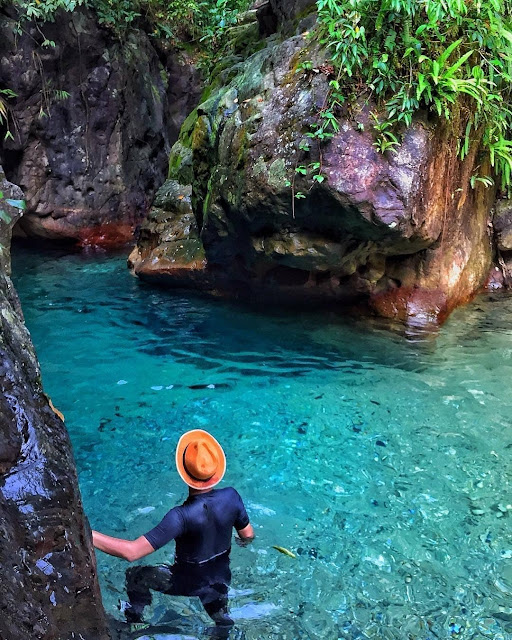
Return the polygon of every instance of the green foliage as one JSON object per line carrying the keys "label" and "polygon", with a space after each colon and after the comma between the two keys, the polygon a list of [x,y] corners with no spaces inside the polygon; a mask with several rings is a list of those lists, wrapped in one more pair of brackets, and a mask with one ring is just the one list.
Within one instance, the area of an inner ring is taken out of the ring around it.
{"label": "green foliage", "polygon": [[[466,119],[465,135],[459,147],[461,158],[465,157],[478,133],[491,164],[504,189],[512,185],[512,108],[510,94],[512,79],[512,0],[317,0],[321,40],[330,50],[336,71],[337,93],[349,86],[360,85],[367,94],[377,99],[383,117],[375,117],[376,147],[383,151],[392,150],[400,143],[396,133],[401,125],[410,126],[414,112],[425,108],[445,119],[451,119],[456,111]],[[472,181],[489,185],[488,177]],[[331,96],[329,105],[339,99]]]}
{"label": "green foliage", "polygon": [[122,33],[139,18],[141,17],[141,3],[137,1],[127,0],[90,0],[89,4],[93,7],[98,17],[99,23],[108,26],[118,33]]}
{"label": "green foliage", "polygon": [[[89,6],[97,13],[99,23],[111,28],[118,36],[123,37],[129,28],[144,23],[154,36],[172,39],[205,41],[207,46],[216,47],[225,30],[237,22],[238,13],[249,6],[249,0],[216,0],[212,2],[204,0],[13,0],[13,4],[18,8],[20,20],[17,30],[21,31],[24,21],[31,20],[42,22],[52,22],[58,10],[71,12],[81,5]],[[52,41],[45,40],[42,46],[56,46]]]}
{"label": "green foliage", "polygon": [[238,14],[241,9],[246,9],[249,3],[235,0],[216,0],[216,2],[202,2],[198,5],[203,13],[203,19],[202,30],[205,34],[201,37],[201,41],[208,41],[213,47],[217,47],[221,38],[229,27],[234,26],[237,22]]}
{"label": "green foliage", "polygon": [[[19,200],[15,199],[5,198],[3,191],[0,191],[0,201],[3,201],[7,204],[22,211],[26,209],[26,204],[24,200]],[[0,208],[0,219],[7,224],[11,223],[12,218],[7,212]]]}
{"label": "green foliage", "polygon": [[86,0],[14,0],[13,4],[17,6],[22,21],[25,20],[53,21],[56,13],[60,9],[67,11],[72,11],[78,6],[85,4]]}
{"label": "green foliage", "polygon": [[14,199],[6,199],[5,202],[9,205],[20,210],[25,210],[26,208],[26,204],[24,200]]}
{"label": "green foliage", "polygon": [[481,183],[482,184],[486,187],[490,187],[494,185],[494,182],[492,178],[488,176],[484,176],[472,175],[470,179],[470,184],[473,189],[475,188],[477,183]]}
{"label": "green foliage", "polygon": [[313,65],[312,61],[308,60],[301,62],[297,67],[296,71],[294,72],[298,73],[302,71],[311,72],[313,69]]}
{"label": "green foliage", "polygon": [[[307,165],[299,165],[295,167],[295,173],[301,176],[308,177],[314,182],[321,183],[326,179],[322,172],[321,162],[315,161],[317,162],[311,162]],[[305,196],[299,192],[294,194],[294,197],[299,199]],[[287,186],[292,186],[294,190],[294,185],[291,181],[287,181]],[[300,147],[305,151],[309,153],[309,148]]]}
{"label": "green foliage", "polygon": [[339,124],[336,116],[334,112],[336,105],[332,100],[332,95],[331,98],[331,102],[318,113],[319,118],[318,122],[311,124],[310,131],[306,133],[307,136],[318,141],[322,142],[333,137],[335,133],[339,133]]}
{"label": "green foliage", "polygon": [[380,121],[378,115],[372,112],[371,115],[375,123],[373,126],[378,135],[376,140],[373,144],[382,154],[389,150],[392,150],[400,144],[398,138],[393,132],[394,123],[390,120],[384,121]]}
{"label": "green foliage", "polygon": [[[291,187],[292,203],[292,217],[295,218],[295,200],[301,200],[306,198],[308,196],[301,191],[296,190],[295,177],[300,177],[307,178],[312,181],[309,191],[315,183],[320,184],[326,179],[322,172],[321,162],[316,161],[305,165],[306,164],[297,165],[294,170],[294,174],[291,180],[286,180],[285,186]],[[307,154],[311,151],[309,141],[303,141],[299,145],[299,149]]]}
{"label": "green foliage", "polygon": [[0,125],[4,124],[8,118],[8,106],[7,101],[8,99],[16,97],[16,93],[9,89],[0,89]]}

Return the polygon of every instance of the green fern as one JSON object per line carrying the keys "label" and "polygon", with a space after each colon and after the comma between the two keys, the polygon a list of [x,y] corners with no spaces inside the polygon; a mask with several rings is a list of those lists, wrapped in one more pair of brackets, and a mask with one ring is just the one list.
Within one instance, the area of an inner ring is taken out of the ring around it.
{"label": "green fern", "polygon": [[[374,125],[377,138],[375,146],[383,152],[396,148],[400,140],[400,125],[410,126],[415,112],[426,108],[441,118],[450,119],[462,102],[472,107],[466,113],[465,133],[458,145],[461,158],[466,157],[476,132],[482,139],[482,148],[492,167],[502,189],[509,189],[512,185],[512,25],[510,0],[357,0],[317,0],[321,42],[330,50],[333,63],[337,69],[338,93],[348,94],[355,83],[368,87],[368,94],[377,98],[381,117]],[[315,136],[320,139],[324,128],[319,122]]]}

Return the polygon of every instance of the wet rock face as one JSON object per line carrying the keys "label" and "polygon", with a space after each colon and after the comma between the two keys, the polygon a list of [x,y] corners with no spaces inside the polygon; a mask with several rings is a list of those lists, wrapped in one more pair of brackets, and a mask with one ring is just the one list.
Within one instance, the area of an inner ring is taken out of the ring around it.
{"label": "wet rock face", "polygon": [[311,8],[316,4],[316,0],[269,0],[273,11],[281,24],[293,19],[306,10]]}
{"label": "wet rock face", "polygon": [[260,29],[261,36],[268,36],[274,33],[280,28],[286,30],[292,29],[297,26],[295,23],[295,19],[312,12],[316,7],[316,0],[255,0],[251,8],[256,11]]}
{"label": "wet rock face", "polygon": [[70,444],[64,425],[50,408],[48,399],[42,391],[39,369],[29,335],[24,325],[19,302],[9,277],[9,250],[12,227],[19,216],[20,209],[7,203],[5,199],[16,201],[22,196],[20,189],[7,182],[0,168],[0,190],[4,194],[0,204],[0,509],[0,562],[2,578],[0,582],[0,637],[9,640],[68,640],[81,637],[85,640],[105,640],[109,637],[104,619],[89,533],[86,528]]}
{"label": "wet rock face", "polygon": [[[134,227],[146,213],[156,191],[165,178],[169,150],[187,113],[196,103],[200,86],[199,75],[183,55],[179,58],[176,52],[157,50],[146,34],[137,31],[122,42],[96,23],[92,13],[80,8],[72,13],[59,12],[54,24],[28,25],[21,37],[13,33],[13,19],[4,16],[0,20],[0,84],[16,92],[17,98],[11,100],[13,140],[6,140],[3,162],[8,177],[22,187],[26,195],[28,209],[18,228],[23,234],[61,240],[73,240],[88,244],[119,244],[131,239]],[[55,43],[55,47],[42,45],[43,37]]]}
{"label": "wet rock face", "polygon": [[[213,291],[255,300],[285,302],[307,305],[313,302],[341,305],[362,304],[373,313],[421,326],[438,323],[457,305],[469,299],[484,284],[491,262],[491,243],[488,234],[488,220],[493,198],[492,189],[470,188],[469,181],[475,162],[476,146],[462,163],[455,152],[459,131],[421,117],[409,128],[397,153],[382,154],[377,151],[369,106],[362,105],[356,115],[339,113],[339,132],[320,145],[306,135],[325,102],[329,79],[325,55],[299,36],[281,42],[270,39],[267,48],[250,57],[236,75],[228,72],[229,83],[214,92],[187,119],[171,155],[171,176],[182,185],[191,185],[191,206],[197,221],[205,261],[203,285]],[[182,286],[175,278],[177,263],[169,271],[152,249],[160,246],[159,231],[150,215],[132,261],[132,269],[143,278],[166,278],[171,286]],[[172,203],[167,203],[170,225],[179,226],[180,213]],[[300,61],[311,60],[316,72],[300,71]]]}
{"label": "wet rock face", "polygon": [[509,289],[512,288],[512,201],[505,199],[500,199],[495,203],[493,222],[493,226],[495,242],[497,253],[497,262],[499,266],[494,268],[491,272],[489,279],[489,288],[493,289],[505,287]]}
{"label": "wet rock face", "polygon": [[503,252],[512,252],[512,204],[510,200],[498,200],[496,203],[493,221],[493,225],[496,237],[496,244],[498,249]]}

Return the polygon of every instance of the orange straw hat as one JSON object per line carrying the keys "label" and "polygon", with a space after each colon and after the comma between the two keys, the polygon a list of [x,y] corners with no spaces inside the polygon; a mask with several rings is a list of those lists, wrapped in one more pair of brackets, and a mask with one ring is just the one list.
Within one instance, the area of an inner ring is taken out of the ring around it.
{"label": "orange straw hat", "polygon": [[178,472],[185,483],[189,486],[196,489],[204,489],[211,488],[221,481],[226,469],[226,461],[224,452],[221,446],[215,438],[204,430],[196,429],[182,435],[176,449],[176,464]]}

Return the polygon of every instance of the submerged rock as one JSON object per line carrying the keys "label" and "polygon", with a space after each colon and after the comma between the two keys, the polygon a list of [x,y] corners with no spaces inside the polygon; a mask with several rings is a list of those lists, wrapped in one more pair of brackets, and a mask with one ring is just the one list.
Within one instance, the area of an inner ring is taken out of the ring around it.
{"label": "submerged rock", "polygon": [[[156,190],[165,178],[168,154],[185,116],[196,103],[200,88],[199,74],[185,54],[168,49],[158,49],[156,41],[143,32],[134,30],[122,41],[107,29],[100,26],[92,11],[81,6],[70,13],[59,10],[54,23],[26,23],[20,36],[14,30],[16,15],[0,17],[0,84],[18,94],[10,102],[13,138],[5,140],[3,164],[8,177],[22,187],[26,195],[27,212],[16,228],[17,234],[57,240],[76,241],[84,245],[114,246],[132,241],[134,228],[148,211]],[[41,45],[43,37],[56,46]]]}
{"label": "submerged rock", "polygon": [[43,392],[38,364],[11,279],[9,251],[12,228],[20,215],[23,195],[20,189],[8,182],[0,168],[0,321],[0,539],[0,562],[2,578],[0,582],[0,638],[7,640],[70,640],[77,637],[86,640],[105,640],[109,637],[102,607],[89,531],[84,516],[69,439],[63,423],[51,408],[49,399]]}
{"label": "submerged rock", "polygon": [[[170,194],[163,207],[158,202],[146,221],[129,264],[136,275],[177,286],[199,286],[220,295],[228,295],[256,301],[301,304],[363,305],[368,311],[419,326],[437,325],[454,307],[470,299],[484,284],[493,258],[487,224],[494,193],[480,185],[471,190],[469,182],[478,149],[477,142],[462,163],[456,151],[460,125],[456,119],[448,125],[422,114],[406,132],[396,153],[381,154],[375,149],[370,105],[361,105],[358,112],[339,114],[339,131],[320,146],[307,135],[325,101],[330,80],[326,53],[299,35],[285,39],[276,35],[268,39],[264,48],[231,68],[220,67],[198,108],[187,118],[170,157],[170,179],[161,192]],[[181,194],[188,187],[186,212],[170,193],[177,183]],[[178,248],[168,237],[181,232]],[[316,71],[300,70],[304,60]]]}

